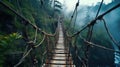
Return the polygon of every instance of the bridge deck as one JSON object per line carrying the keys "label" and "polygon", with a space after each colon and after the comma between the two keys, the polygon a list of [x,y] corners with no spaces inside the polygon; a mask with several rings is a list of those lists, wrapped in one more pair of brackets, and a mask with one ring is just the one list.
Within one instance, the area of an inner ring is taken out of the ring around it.
{"label": "bridge deck", "polygon": [[[66,50],[64,43],[64,38],[63,31],[61,25],[60,23],[59,32],[59,38],[56,46],[54,50],[53,56],[50,60],[50,63],[49,61],[45,67],[74,67],[71,56],[70,55],[68,50]],[[69,56],[69,57],[68,58],[68,56]]]}

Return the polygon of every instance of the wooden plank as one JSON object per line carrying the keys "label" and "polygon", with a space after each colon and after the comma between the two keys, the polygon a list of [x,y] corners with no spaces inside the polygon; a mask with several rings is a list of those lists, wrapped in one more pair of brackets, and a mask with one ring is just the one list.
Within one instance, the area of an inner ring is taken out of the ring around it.
{"label": "wooden plank", "polygon": [[[69,51],[68,51],[69,49],[67,49],[64,44],[64,35],[63,34],[62,28],[60,24],[60,28],[59,28],[59,38],[58,38],[58,41],[55,48],[53,48],[54,50],[51,51],[47,53],[51,54],[51,56],[49,55],[49,57],[47,59],[49,59],[51,61],[46,63],[46,65],[45,65],[46,67],[66,67],[67,65],[68,67],[74,67],[74,65],[72,61],[72,57],[71,54],[69,53]],[[51,57],[52,56],[52,57]]]}

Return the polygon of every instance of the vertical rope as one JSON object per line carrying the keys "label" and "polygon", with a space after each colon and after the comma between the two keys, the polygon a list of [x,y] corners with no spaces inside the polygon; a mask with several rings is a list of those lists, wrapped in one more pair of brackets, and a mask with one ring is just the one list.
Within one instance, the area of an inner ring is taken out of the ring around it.
{"label": "vertical rope", "polygon": [[104,23],[104,26],[106,30],[108,35],[112,41],[116,46],[120,48],[119,43],[116,43],[118,42],[114,39],[107,26],[105,19],[102,19]]}
{"label": "vertical rope", "polygon": [[102,0],[99,7],[95,18],[97,18],[97,17],[99,14],[101,8],[104,0]]}
{"label": "vertical rope", "polygon": [[77,19],[77,13],[78,15],[77,9],[76,7],[76,11],[75,20],[73,26],[73,32],[75,32],[75,27]]}
{"label": "vertical rope", "polygon": [[[76,11],[77,13],[77,9],[79,5],[79,0],[78,1],[76,4],[75,8],[71,17],[70,22],[68,26],[71,26],[74,15],[76,13],[76,15],[74,23],[75,24],[77,16],[77,15]],[[66,31],[67,31],[71,28],[67,27]],[[73,24],[73,26],[74,26],[74,25]]]}
{"label": "vertical rope", "polygon": [[[90,44],[87,44],[86,48],[85,53],[86,62],[85,63],[87,67],[88,67],[89,59],[89,54]],[[87,35],[87,39],[85,40],[91,41],[92,37],[93,29],[94,23],[91,27],[90,25],[88,31]]]}

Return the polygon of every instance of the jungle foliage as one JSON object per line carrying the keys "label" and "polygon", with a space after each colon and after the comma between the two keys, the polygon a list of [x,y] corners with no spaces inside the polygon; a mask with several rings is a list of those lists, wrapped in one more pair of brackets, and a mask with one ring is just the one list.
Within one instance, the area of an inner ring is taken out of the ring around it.
{"label": "jungle foliage", "polygon": [[[25,23],[25,21],[10,10],[1,4],[0,5],[0,37],[0,67],[13,67],[20,59],[21,58],[27,44],[26,42],[26,38],[24,36],[25,34],[23,33],[27,33],[28,37],[29,40],[33,40],[35,35],[35,29],[30,25]],[[57,26],[57,18],[54,16],[57,15],[57,11],[52,7],[52,0],[3,0],[2,2],[4,3],[14,10],[22,16],[31,22],[31,23],[36,25],[43,30],[49,33],[54,33]],[[40,54],[44,53],[45,47],[47,46],[43,46],[47,43],[44,43],[44,45],[40,47],[43,47],[35,49],[37,50],[41,49],[41,51],[36,51],[36,56],[38,59],[39,66],[41,65],[43,57],[45,57]],[[30,67],[30,64],[26,63],[29,62],[32,64],[32,61],[28,59],[31,59],[31,55],[29,55],[24,62],[20,67]],[[43,35],[40,34],[42,33],[38,34],[37,38],[39,41],[38,40],[37,44],[42,40],[43,36]],[[58,8],[60,7],[61,9],[61,7],[59,4]],[[58,10],[59,12],[61,11],[59,10]],[[27,30],[27,32],[24,31]]]}

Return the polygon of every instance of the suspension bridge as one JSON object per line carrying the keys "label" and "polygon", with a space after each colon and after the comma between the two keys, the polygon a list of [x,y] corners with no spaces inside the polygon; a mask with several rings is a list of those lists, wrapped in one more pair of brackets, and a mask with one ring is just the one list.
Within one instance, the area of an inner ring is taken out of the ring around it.
{"label": "suspension bridge", "polygon": [[70,67],[74,67],[71,55],[69,52],[69,49],[65,46],[64,41],[64,37],[62,28],[61,23],[57,24],[60,26],[58,26],[59,32],[58,40],[56,46],[53,50],[55,51],[51,52],[49,52],[53,54],[53,57],[51,58],[46,59],[48,60],[48,63],[47,61],[43,67],[64,67],[69,66]]}
{"label": "suspension bridge", "polygon": [[[35,30],[36,31],[35,33],[35,37],[33,41],[29,40],[27,36],[29,35],[26,34],[27,30],[25,28],[25,32],[26,30],[24,37],[25,37],[27,45],[22,57],[14,66],[14,67],[18,67],[21,63],[22,64],[26,57],[30,54],[32,54],[33,58],[32,56],[33,66],[31,67],[36,67],[36,65],[38,62],[35,56],[35,53],[34,52],[36,48],[41,47],[42,49],[42,43],[44,42],[48,43],[44,46],[46,46],[44,52],[42,53],[43,57],[46,56],[45,61],[43,58],[42,61],[43,61],[40,67],[88,67],[88,63],[89,59],[88,61],[89,48],[91,48],[91,46],[97,47],[102,49],[104,50],[113,51],[111,52],[116,52],[120,53],[120,51],[117,51],[113,49],[108,48],[104,46],[102,46],[98,44],[96,44],[92,42],[91,41],[92,36],[93,32],[93,27],[95,24],[97,20],[102,20],[104,24],[104,26],[109,36],[115,45],[116,44],[119,48],[119,45],[114,39],[109,31],[109,30],[106,23],[105,19],[103,17],[107,14],[116,9],[119,7],[120,7],[120,4],[118,4],[113,7],[102,14],[98,16],[99,12],[103,2],[103,0],[102,1],[98,10],[96,17],[84,27],[83,28],[72,35],[69,35],[67,31],[68,30],[70,29],[68,27],[66,30],[63,24],[63,21],[62,23],[60,18],[59,16],[57,23],[58,21],[58,24],[56,28],[56,30],[54,34],[46,33],[45,31],[33,24],[28,20],[18,13],[13,9],[1,1],[0,0],[0,4],[1,4],[14,13],[19,17],[21,18],[23,22],[21,23],[28,25],[28,24],[32,26]],[[76,37],[77,40],[77,37],[80,37],[86,44],[85,57],[86,55],[85,59],[81,58],[78,54],[79,49],[78,48],[76,44],[75,43],[74,41],[74,47],[72,48],[76,49],[74,51],[74,57],[72,52],[71,54],[71,50],[70,48],[72,47],[71,42],[72,42],[72,38]],[[38,32],[41,32],[41,35],[43,35],[43,39],[37,44],[36,43]],[[80,34],[83,30],[87,29],[88,28],[87,38],[82,37]],[[77,10],[77,8],[79,5],[79,0],[78,1],[76,4],[76,6],[72,16],[71,17],[71,21],[74,15]],[[76,60],[73,60],[76,58],[80,61],[80,65],[78,66],[79,63],[75,63]],[[51,38],[55,39],[51,41]],[[29,46],[29,50],[28,48]]]}

